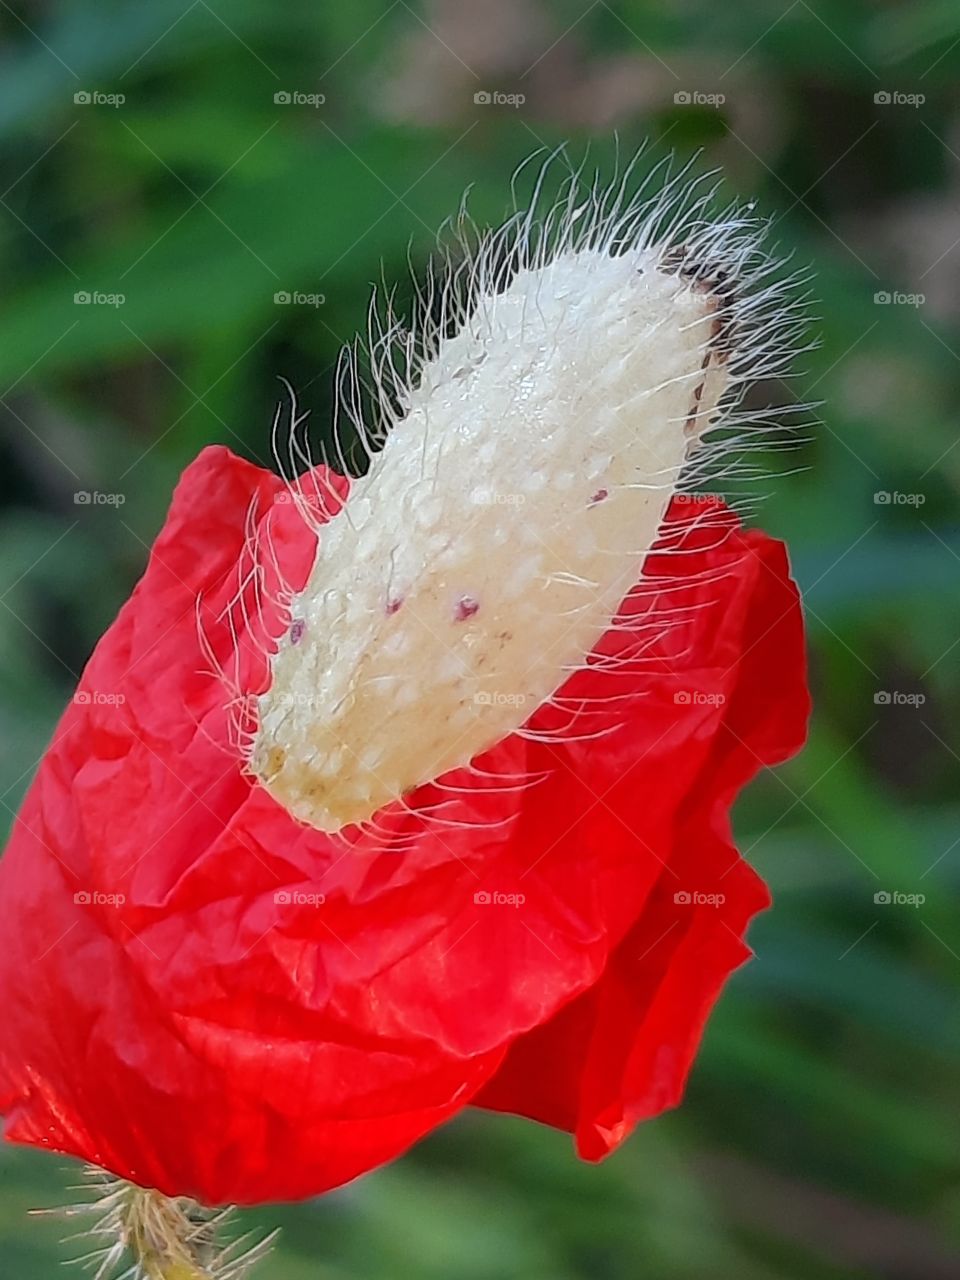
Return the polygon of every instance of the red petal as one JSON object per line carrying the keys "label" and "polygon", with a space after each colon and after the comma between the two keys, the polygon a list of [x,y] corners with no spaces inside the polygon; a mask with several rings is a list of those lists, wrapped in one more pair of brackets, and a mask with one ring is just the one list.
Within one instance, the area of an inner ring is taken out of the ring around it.
{"label": "red petal", "polygon": [[[211,650],[243,696],[263,688],[268,672],[262,648],[287,620],[267,598],[257,609],[246,533],[270,539],[289,586],[299,586],[313,563],[317,540],[276,479],[220,450],[209,450],[185,474],[143,580],[92,658],[80,686],[88,701],[69,707],[24,806],[0,869],[0,908],[7,946],[0,960],[0,998],[6,1018],[0,1049],[0,1108],[9,1113],[7,1137],[71,1152],[167,1193],[244,1202],[312,1195],[390,1158],[471,1100],[512,1049],[499,1089],[517,1074],[511,1066],[559,1022],[558,1010],[591,1006],[596,1047],[559,1065],[564,1107],[544,1116],[566,1124],[581,1088],[591,1097],[586,1124],[615,1129],[642,1090],[673,1096],[648,1078],[648,1048],[632,1048],[634,1032],[684,1070],[706,1007],[733,954],[711,915],[692,912],[669,946],[634,972],[629,957],[670,904],[660,899],[687,864],[706,884],[725,840],[725,807],[759,755],[770,760],[796,743],[802,665],[795,600],[776,546],[719,512],[719,528],[672,526],[677,556],[666,547],[600,649],[622,662],[616,677],[591,667],[571,678],[563,693],[587,700],[627,687],[622,726],[593,744],[509,737],[467,770],[448,775],[377,815],[378,833],[335,839],[296,824],[248,775],[231,740],[223,686],[206,672],[194,625],[197,597]],[[736,872],[728,922],[738,935],[755,904],[747,873]],[[539,1115],[536,1053],[506,1105]],[[674,695],[687,686],[722,691],[728,703],[678,706]],[[275,901],[295,890],[322,891],[324,907]],[[781,656],[774,673],[761,625],[769,614]],[[77,891],[122,895],[121,903],[93,905],[75,901]],[[668,1026],[654,986],[683,1008]],[[623,955],[628,997],[611,986]],[[699,957],[709,953],[711,978],[701,990]],[[673,625],[651,640],[650,623],[666,615]],[[526,771],[544,775],[537,786],[513,786]],[[549,728],[554,712],[545,707],[531,727]]]}
{"label": "red petal", "polygon": [[[598,1160],[618,1146],[638,1122],[678,1103],[710,1009],[729,973],[751,954],[743,939],[748,922],[769,900],[764,884],[740,858],[730,838],[728,808],[737,790],[763,766],[779,763],[803,745],[809,709],[799,602],[782,547],[756,531],[731,538],[722,553],[715,547],[708,556],[713,566],[727,556],[738,583],[725,582],[723,597],[724,626],[711,634],[712,647],[722,650],[725,638],[734,644],[733,686],[706,760],[679,811],[670,843],[655,850],[663,860],[655,885],[639,917],[611,956],[601,980],[547,1023],[516,1041],[497,1075],[475,1100],[478,1105],[525,1115],[575,1133],[581,1156]],[[677,894],[702,895],[702,905],[674,900]],[[713,905],[710,896],[722,895],[723,902]]]}

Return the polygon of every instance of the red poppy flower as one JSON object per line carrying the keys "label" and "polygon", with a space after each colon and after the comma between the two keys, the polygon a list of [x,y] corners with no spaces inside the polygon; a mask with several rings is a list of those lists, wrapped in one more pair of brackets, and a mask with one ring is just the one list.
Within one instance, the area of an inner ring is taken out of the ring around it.
{"label": "red poppy flower", "polygon": [[[737,791],[762,766],[780,762],[801,744],[807,712],[800,613],[782,545],[741,525],[719,502],[674,498],[659,543],[592,656],[549,702],[465,767],[421,783],[366,824],[331,833],[297,820],[251,770],[240,745],[250,708],[230,705],[197,640],[197,601],[209,657],[248,699],[268,685],[270,640],[286,622],[266,591],[249,595],[273,573],[298,590],[316,555],[316,530],[345,486],[321,471],[311,524],[279,478],[214,447],[187,468],[139,586],[95,651],[23,805],[1,866],[0,1099],[8,1139],[74,1154],[139,1184],[213,1204],[299,1198],[336,1186],[389,1159],[469,1104],[521,1113],[574,1133],[581,1156],[596,1160],[617,1146],[637,1122],[677,1103],[710,1008],[727,976],[749,953],[742,936],[751,917],[768,903],[767,889],[732,846],[728,813]],[[562,708],[589,708],[589,733],[565,733]]]}

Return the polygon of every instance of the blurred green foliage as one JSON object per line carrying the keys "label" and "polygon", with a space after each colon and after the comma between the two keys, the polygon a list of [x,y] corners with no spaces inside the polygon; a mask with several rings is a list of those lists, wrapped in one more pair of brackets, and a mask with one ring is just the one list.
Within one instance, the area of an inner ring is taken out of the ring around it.
{"label": "blurred green foliage", "polygon": [[[263,1279],[614,1280],[933,1278],[955,1275],[960,1254],[957,977],[960,970],[958,586],[960,183],[960,11],[951,0],[918,3],[598,0],[313,4],[300,0],[13,1],[0,5],[0,266],[4,275],[0,337],[0,789],[10,817],[78,671],[138,574],[177,473],[204,443],[220,440],[262,461],[281,374],[291,379],[320,429],[329,418],[337,348],[363,323],[372,280],[403,281],[468,186],[479,223],[502,216],[517,163],[563,139],[607,168],[642,142],[723,167],[728,187],[772,214],[780,242],[814,265],[822,339],[791,394],[823,401],[822,422],[789,463],[772,456],[763,524],[789,541],[807,601],[817,708],[810,747],[801,759],[759,781],[737,811],[743,849],[772,884],[777,903],[750,935],[759,957],[736,977],[710,1025],[683,1109],[646,1127],[603,1168],[577,1164],[567,1138],[515,1119],[471,1114],[425,1142],[405,1160],[317,1203],[244,1215],[285,1232]],[[0,1156],[0,1276],[42,1280],[68,1255],[57,1222],[27,1219],[28,1209],[62,1201],[74,1174],[46,1155],[5,1149]],[[474,104],[479,89],[525,94],[520,108]],[[74,504],[77,490],[124,494],[123,507]],[[324,294],[318,307],[274,304],[278,291]],[[125,294],[123,306],[75,304],[80,291]],[[273,101],[282,92],[326,95],[322,107]],[[892,891],[926,896],[920,908],[874,901]],[[675,102],[677,92],[725,95],[721,105]],[[82,93],[125,94],[123,105],[73,100]],[[922,695],[921,705],[876,700],[881,693]],[[923,293],[922,305],[875,298]],[[876,502],[878,492],[922,498]]]}

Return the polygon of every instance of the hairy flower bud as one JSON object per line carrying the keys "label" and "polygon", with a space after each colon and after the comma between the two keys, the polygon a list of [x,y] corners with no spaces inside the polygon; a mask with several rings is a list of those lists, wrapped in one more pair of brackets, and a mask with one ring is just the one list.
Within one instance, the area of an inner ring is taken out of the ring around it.
{"label": "hairy flower bud", "polygon": [[642,568],[688,457],[717,417],[728,393],[744,380],[743,354],[757,354],[756,298],[748,288],[768,265],[756,248],[756,227],[736,214],[712,225],[688,210],[672,235],[661,231],[663,200],[653,206],[587,215],[572,206],[557,238],[529,241],[529,219],[522,222],[506,256],[503,233],[484,242],[473,265],[473,296],[402,386],[389,434],[345,506],[322,530],[310,581],[290,599],[290,627],[272,655],[270,687],[259,699],[249,761],[254,774],[290,814],[327,832],[362,821],[418,785],[461,767],[525,722],[589,657]]}

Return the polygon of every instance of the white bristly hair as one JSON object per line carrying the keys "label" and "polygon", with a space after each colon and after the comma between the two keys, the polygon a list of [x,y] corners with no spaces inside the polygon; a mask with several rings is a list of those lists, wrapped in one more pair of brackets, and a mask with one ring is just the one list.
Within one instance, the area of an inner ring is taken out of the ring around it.
{"label": "white bristly hair", "polygon": [[[271,687],[253,703],[231,688],[245,709],[239,742],[252,775],[298,820],[327,832],[377,822],[374,814],[418,785],[465,766],[504,736],[519,730],[535,740],[598,736],[611,730],[610,703],[629,695],[615,679],[619,660],[593,652],[641,572],[672,495],[747,476],[746,455],[766,445],[781,410],[745,411],[743,397],[751,383],[786,376],[807,319],[800,279],[765,248],[766,225],[747,206],[715,212],[717,181],[659,167],[629,196],[634,168],[607,188],[574,173],[544,209],[545,165],[530,206],[495,231],[476,235],[463,210],[454,224],[456,252],[418,295],[417,321],[407,329],[373,303],[365,360],[349,348],[341,359],[334,467],[349,472],[347,455],[359,445],[369,460],[344,509],[322,526],[313,570],[302,592],[282,592],[287,631],[267,644]],[[568,675],[589,663],[612,676],[602,709],[557,695]],[[315,507],[328,508],[315,482],[289,475],[287,485],[305,520],[317,525]],[[297,469],[311,465],[293,399],[288,454]],[[634,664],[672,621],[661,613],[647,620],[647,640],[627,656]],[[519,787],[528,780],[476,775],[477,784]],[[271,551],[251,546],[246,583]],[[548,725],[527,723],[549,703]]]}
{"label": "white bristly hair", "polygon": [[88,1182],[72,1189],[83,1192],[83,1199],[65,1208],[34,1212],[77,1220],[93,1217],[93,1224],[68,1238],[89,1245],[89,1252],[75,1259],[96,1280],[245,1280],[258,1263],[268,1255],[278,1232],[256,1241],[251,1233],[223,1242],[221,1237],[230,1235],[234,1209],[208,1210],[186,1197],[172,1198],[114,1177],[91,1165],[84,1170]]}

